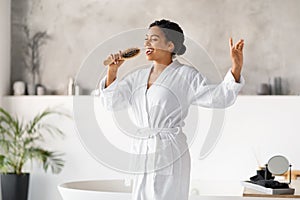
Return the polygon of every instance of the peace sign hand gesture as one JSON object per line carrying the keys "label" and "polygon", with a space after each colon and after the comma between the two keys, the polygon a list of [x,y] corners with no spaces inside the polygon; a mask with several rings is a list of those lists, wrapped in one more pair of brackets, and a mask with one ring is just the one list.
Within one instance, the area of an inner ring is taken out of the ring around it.
{"label": "peace sign hand gesture", "polygon": [[234,45],[233,46],[233,41],[231,37],[229,39],[230,52],[230,56],[232,61],[232,68],[231,70],[234,77],[237,83],[238,81],[239,83],[240,74],[242,69],[243,63],[243,53],[244,41],[245,40],[241,39]]}

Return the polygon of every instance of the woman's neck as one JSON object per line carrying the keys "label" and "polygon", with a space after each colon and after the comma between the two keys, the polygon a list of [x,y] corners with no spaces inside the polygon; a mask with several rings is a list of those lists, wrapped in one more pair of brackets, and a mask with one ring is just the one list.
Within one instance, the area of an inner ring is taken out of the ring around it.
{"label": "woman's neck", "polygon": [[156,73],[160,73],[169,65],[173,62],[172,59],[166,59],[168,60],[160,61],[154,61],[154,65],[153,72]]}

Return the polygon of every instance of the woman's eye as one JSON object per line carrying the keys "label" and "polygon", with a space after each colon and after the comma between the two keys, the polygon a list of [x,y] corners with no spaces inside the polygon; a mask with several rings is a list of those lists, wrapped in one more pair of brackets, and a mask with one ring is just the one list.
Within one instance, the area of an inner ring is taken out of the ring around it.
{"label": "woman's eye", "polygon": [[158,38],[146,38],[143,40],[151,42],[155,42],[158,41]]}

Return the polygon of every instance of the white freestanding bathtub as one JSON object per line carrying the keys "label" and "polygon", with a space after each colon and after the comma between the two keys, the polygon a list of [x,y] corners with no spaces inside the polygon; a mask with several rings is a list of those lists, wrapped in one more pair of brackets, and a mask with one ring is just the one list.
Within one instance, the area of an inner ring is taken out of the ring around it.
{"label": "white freestanding bathtub", "polygon": [[95,180],[93,181],[80,181],[74,182],[64,183],[58,186],[59,191],[64,200],[131,200],[131,186],[126,186],[124,180]]}
{"label": "white freestanding bathtub", "polygon": [[[87,181],[80,181],[64,183],[58,186],[59,191],[64,200],[131,200],[131,186],[126,186],[124,180],[91,180]],[[204,195],[204,196],[197,194],[198,192],[197,187],[194,182],[194,186],[192,186],[191,195],[188,200],[246,200],[244,199],[251,200],[261,200],[265,198],[252,198],[254,197],[249,198],[238,196],[218,196]],[[271,200],[274,198],[269,198],[267,199]]]}

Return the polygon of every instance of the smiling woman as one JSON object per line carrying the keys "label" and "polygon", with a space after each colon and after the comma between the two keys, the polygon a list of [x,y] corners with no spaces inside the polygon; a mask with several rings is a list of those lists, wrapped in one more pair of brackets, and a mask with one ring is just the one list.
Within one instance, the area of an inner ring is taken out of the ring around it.
{"label": "smiling woman", "polygon": [[137,120],[137,131],[133,140],[134,159],[130,161],[133,165],[130,172],[135,174],[132,195],[134,200],[145,200],[149,199],[160,200],[187,200],[190,180],[190,155],[185,135],[182,130],[190,105],[196,105],[213,108],[223,108],[233,104],[244,82],[240,74],[243,62],[243,39],[234,45],[230,39],[230,48],[232,63],[232,68],[228,72],[223,82],[218,85],[207,85],[206,79],[196,68],[182,64],[176,60],[175,55],[182,55],[186,50],[183,32],[179,25],[174,22],[163,19],[150,24],[144,43],[146,50],[146,59],[153,62],[151,66],[131,73],[121,80],[117,78],[118,69],[125,61],[122,57],[121,52],[108,56],[113,61],[108,67],[107,74],[100,83],[100,101],[108,109],[113,111],[131,108]]}

